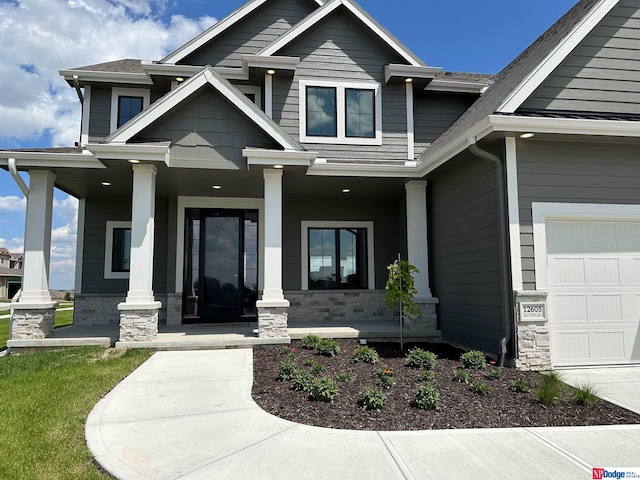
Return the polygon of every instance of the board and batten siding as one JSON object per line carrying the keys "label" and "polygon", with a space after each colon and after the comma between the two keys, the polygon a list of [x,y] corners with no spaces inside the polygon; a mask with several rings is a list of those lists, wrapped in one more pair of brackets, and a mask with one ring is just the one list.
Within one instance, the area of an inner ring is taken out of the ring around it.
{"label": "board and batten siding", "polygon": [[430,239],[430,276],[433,295],[439,299],[438,312],[438,321],[443,340],[490,352],[496,352],[502,329],[502,306],[496,180],[495,168],[492,164],[465,152],[428,176],[428,228]]}
{"label": "board and batten siding", "polygon": [[242,149],[248,147],[272,149],[282,149],[274,141],[218,92],[209,87],[205,87],[189,101],[173,111],[166,118],[155,123],[135,137],[135,141],[171,141],[169,165],[173,167],[217,169],[246,169],[246,160],[242,155]]}
{"label": "board and batten siding", "polygon": [[382,146],[365,146],[354,144],[339,145],[316,143],[304,144],[305,148],[319,152],[320,157],[332,161],[350,160],[392,163],[404,162],[407,158],[406,94],[404,84],[385,85],[384,65],[392,63],[404,63],[398,54],[374,40],[349,14],[343,15],[339,11],[331,14],[319,25],[277,54],[301,57],[293,79],[275,75],[273,89],[273,118],[292,138],[299,139],[299,81],[303,79],[334,80],[338,82],[377,82],[382,84]]}
{"label": "board and batten siding", "polygon": [[280,0],[268,2],[241,21],[209,43],[179,62],[180,64],[203,65],[208,65],[224,67],[242,67],[242,54],[256,54],[269,45],[319,6],[311,0]]}
{"label": "board and batten siding", "polygon": [[102,140],[110,134],[111,96],[111,88],[104,88],[93,86],[91,89],[91,97],[89,121],[89,141],[92,142]]}
{"label": "board and batten siding", "polygon": [[[86,198],[85,208],[84,241],[82,283],[82,294],[123,294],[123,299],[127,292],[129,283],[127,279],[104,279],[106,227],[106,221],[131,221],[131,199],[104,197]],[[166,293],[167,289],[168,202],[166,199],[158,198],[156,202],[155,219],[154,265],[153,288],[155,293]]]}
{"label": "board and batten siding", "polygon": [[532,217],[532,202],[610,204],[640,204],[640,147],[630,145],[563,142],[547,142],[537,141],[519,141],[517,150],[519,203],[523,278],[523,289],[528,290],[536,290]]}
{"label": "board and batten siding", "polygon": [[528,110],[551,110],[631,114],[636,115],[640,114],[640,0],[622,0],[575,49],[523,104],[521,108]]}

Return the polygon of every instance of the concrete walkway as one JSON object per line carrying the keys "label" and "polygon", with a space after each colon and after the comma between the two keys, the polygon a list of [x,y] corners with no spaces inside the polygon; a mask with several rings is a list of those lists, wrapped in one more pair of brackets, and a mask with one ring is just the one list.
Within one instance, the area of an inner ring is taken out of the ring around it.
{"label": "concrete walkway", "polygon": [[260,409],[251,398],[252,370],[252,351],[248,349],[226,350],[157,352],[96,405],[86,421],[86,441],[100,465],[119,479],[368,479],[450,479],[457,478],[492,479],[536,479],[544,478],[591,479],[591,467],[640,467],[640,426],[537,428],[423,431],[415,432],[367,432],[336,430],[300,425],[274,417]]}

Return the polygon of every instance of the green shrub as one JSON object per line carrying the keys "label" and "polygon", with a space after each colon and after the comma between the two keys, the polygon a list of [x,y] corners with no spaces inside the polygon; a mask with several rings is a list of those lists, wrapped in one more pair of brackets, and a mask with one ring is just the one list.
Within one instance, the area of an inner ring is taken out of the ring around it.
{"label": "green shrub", "polygon": [[321,340],[321,338],[315,335],[308,335],[301,338],[301,341],[303,348],[312,350],[316,348],[318,344]]}
{"label": "green shrub", "polygon": [[514,380],[511,384],[511,390],[515,392],[526,393],[531,392],[531,388],[521,379],[517,379],[519,380]]}
{"label": "green shrub", "polygon": [[502,370],[499,368],[493,368],[484,373],[484,377],[491,380],[495,380],[500,378],[502,374]]}
{"label": "green shrub", "polygon": [[414,368],[418,368],[422,369],[433,370],[435,366],[437,356],[433,353],[416,347],[410,350],[406,358],[406,362],[407,366]]}
{"label": "green shrub", "polygon": [[353,376],[348,372],[340,372],[342,373],[338,373],[336,377],[339,382],[350,382],[353,380]]}
{"label": "green shrub", "polygon": [[295,356],[294,351],[295,353],[295,348],[292,348],[287,346],[283,346],[280,350],[280,354],[282,355],[286,355],[289,358],[291,358]]}
{"label": "green shrub", "polygon": [[433,371],[431,370],[425,370],[421,372],[419,376],[419,380],[422,382],[429,382],[434,380],[435,379],[435,375]]}
{"label": "green shrub", "polygon": [[582,405],[590,406],[595,404],[599,400],[598,395],[599,391],[598,386],[588,381],[580,383],[572,390],[572,398],[575,403]]}
{"label": "green shrub", "polygon": [[321,373],[325,370],[325,367],[317,361],[315,359],[309,358],[304,361],[304,365],[310,368],[311,372],[316,374]]}
{"label": "green shrub", "polygon": [[386,397],[385,393],[381,390],[373,387],[368,386],[361,389],[359,393],[359,398],[358,403],[363,409],[368,410],[372,410],[381,411],[384,407],[386,403]]}
{"label": "green shrub", "polygon": [[386,368],[382,367],[377,370],[375,375],[377,378],[376,383],[384,389],[388,389],[392,387],[395,383],[393,372],[391,369]]}
{"label": "green shrub", "polygon": [[418,386],[415,397],[415,406],[421,409],[426,410],[433,410],[438,409],[439,403],[439,390],[436,384],[432,383],[424,383]]}
{"label": "green shrub", "polygon": [[336,382],[329,377],[321,377],[321,378],[314,380],[310,392],[310,398],[315,401],[321,401],[329,403],[333,403],[334,398],[339,395],[339,391]]}
{"label": "green shrub", "polygon": [[364,363],[375,364],[379,362],[379,356],[375,349],[367,346],[358,346],[354,351],[352,358],[352,363]]}
{"label": "green shrub", "polygon": [[541,374],[542,382],[537,392],[539,402],[545,405],[553,405],[562,397],[564,389],[565,388],[559,373],[554,371],[550,371]]}
{"label": "green shrub", "polygon": [[468,369],[477,370],[483,369],[486,365],[486,361],[484,353],[480,351],[476,350],[471,350],[473,351],[466,352],[461,355],[460,360],[464,368]]}
{"label": "green shrub", "polygon": [[469,382],[469,374],[468,370],[464,369],[458,369],[456,370],[455,370],[453,375],[453,379],[459,383],[463,383],[468,384]]}
{"label": "green shrub", "polygon": [[297,370],[293,375],[291,382],[291,389],[297,391],[310,392],[313,382],[313,376],[308,372],[304,370]]}
{"label": "green shrub", "polygon": [[337,341],[333,339],[321,339],[316,346],[316,350],[321,354],[325,356],[333,357],[337,355],[340,351],[340,347]]}
{"label": "green shrub", "polygon": [[294,376],[298,370],[297,369],[295,362],[289,359],[287,359],[279,362],[279,367],[278,374],[276,378],[280,381],[290,381]]}
{"label": "green shrub", "polygon": [[491,390],[491,387],[488,385],[478,381],[474,381],[470,386],[470,390],[480,395],[484,395],[488,394]]}

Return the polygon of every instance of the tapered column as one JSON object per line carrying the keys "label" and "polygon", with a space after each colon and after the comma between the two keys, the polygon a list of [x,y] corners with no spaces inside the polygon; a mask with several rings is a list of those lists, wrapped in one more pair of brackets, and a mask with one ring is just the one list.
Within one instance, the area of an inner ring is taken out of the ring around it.
{"label": "tapered column", "polygon": [[284,297],[282,286],[282,182],[283,171],[276,169],[264,169],[264,189],[265,221],[264,230],[265,240],[264,263],[264,283],[262,297],[256,304],[258,311],[258,323],[259,337],[287,337],[287,309],[290,304]]}

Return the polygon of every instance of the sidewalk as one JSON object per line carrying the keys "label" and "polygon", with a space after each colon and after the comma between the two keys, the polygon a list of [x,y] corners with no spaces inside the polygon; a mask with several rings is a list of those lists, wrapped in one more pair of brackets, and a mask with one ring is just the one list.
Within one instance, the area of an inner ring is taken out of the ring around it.
{"label": "sidewalk", "polygon": [[337,430],[301,425],[277,418],[261,410],[251,399],[252,353],[250,349],[157,352],[96,405],[87,420],[86,433],[88,445],[101,466],[119,479],[368,479],[528,479],[552,478],[591,479],[591,467],[640,467],[640,426],[572,427],[424,431],[414,432],[368,432]]}

